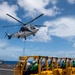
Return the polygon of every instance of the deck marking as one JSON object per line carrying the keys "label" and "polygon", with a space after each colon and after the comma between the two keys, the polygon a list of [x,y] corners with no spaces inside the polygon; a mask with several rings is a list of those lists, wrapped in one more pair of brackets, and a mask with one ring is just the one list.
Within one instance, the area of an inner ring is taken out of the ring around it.
{"label": "deck marking", "polygon": [[11,71],[13,71],[13,69],[8,69],[0,68],[0,70]]}

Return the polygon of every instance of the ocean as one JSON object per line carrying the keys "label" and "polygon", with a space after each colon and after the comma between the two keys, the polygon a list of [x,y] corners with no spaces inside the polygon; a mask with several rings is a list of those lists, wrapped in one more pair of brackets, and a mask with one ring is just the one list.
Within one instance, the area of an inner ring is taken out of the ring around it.
{"label": "ocean", "polygon": [[18,61],[3,61],[3,64],[18,64]]}

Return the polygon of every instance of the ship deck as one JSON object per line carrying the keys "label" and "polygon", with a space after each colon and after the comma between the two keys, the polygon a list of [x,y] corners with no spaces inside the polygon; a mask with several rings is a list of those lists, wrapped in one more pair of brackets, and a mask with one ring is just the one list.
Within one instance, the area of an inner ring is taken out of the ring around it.
{"label": "ship deck", "polygon": [[0,75],[13,75],[13,68],[16,66],[14,65],[4,64],[0,64]]}

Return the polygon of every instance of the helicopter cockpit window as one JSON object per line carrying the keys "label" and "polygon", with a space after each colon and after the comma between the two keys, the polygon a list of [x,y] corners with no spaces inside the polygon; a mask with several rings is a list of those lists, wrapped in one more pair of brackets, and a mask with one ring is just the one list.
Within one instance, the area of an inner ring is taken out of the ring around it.
{"label": "helicopter cockpit window", "polygon": [[28,28],[24,27],[21,27],[20,31],[29,31]]}
{"label": "helicopter cockpit window", "polygon": [[30,27],[32,31],[34,29],[36,28],[33,26]]}

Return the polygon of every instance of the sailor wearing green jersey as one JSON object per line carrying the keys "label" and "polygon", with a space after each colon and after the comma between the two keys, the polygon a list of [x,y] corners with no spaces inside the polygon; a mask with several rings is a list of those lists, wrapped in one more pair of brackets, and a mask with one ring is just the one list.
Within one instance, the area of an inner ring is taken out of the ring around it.
{"label": "sailor wearing green jersey", "polygon": [[54,69],[56,67],[55,62],[53,62],[51,61],[49,65],[49,66],[51,70],[53,66]]}
{"label": "sailor wearing green jersey", "polygon": [[32,64],[33,64],[30,70],[31,75],[32,74],[34,74],[38,73],[38,63],[35,61],[33,61]]}
{"label": "sailor wearing green jersey", "polygon": [[50,69],[52,69],[52,60],[49,65]]}
{"label": "sailor wearing green jersey", "polygon": [[75,67],[75,61],[73,59],[72,66]]}
{"label": "sailor wearing green jersey", "polygon": [[61,68],[65,69],[66,67],[66,62],[64,61],[62,61]]}

